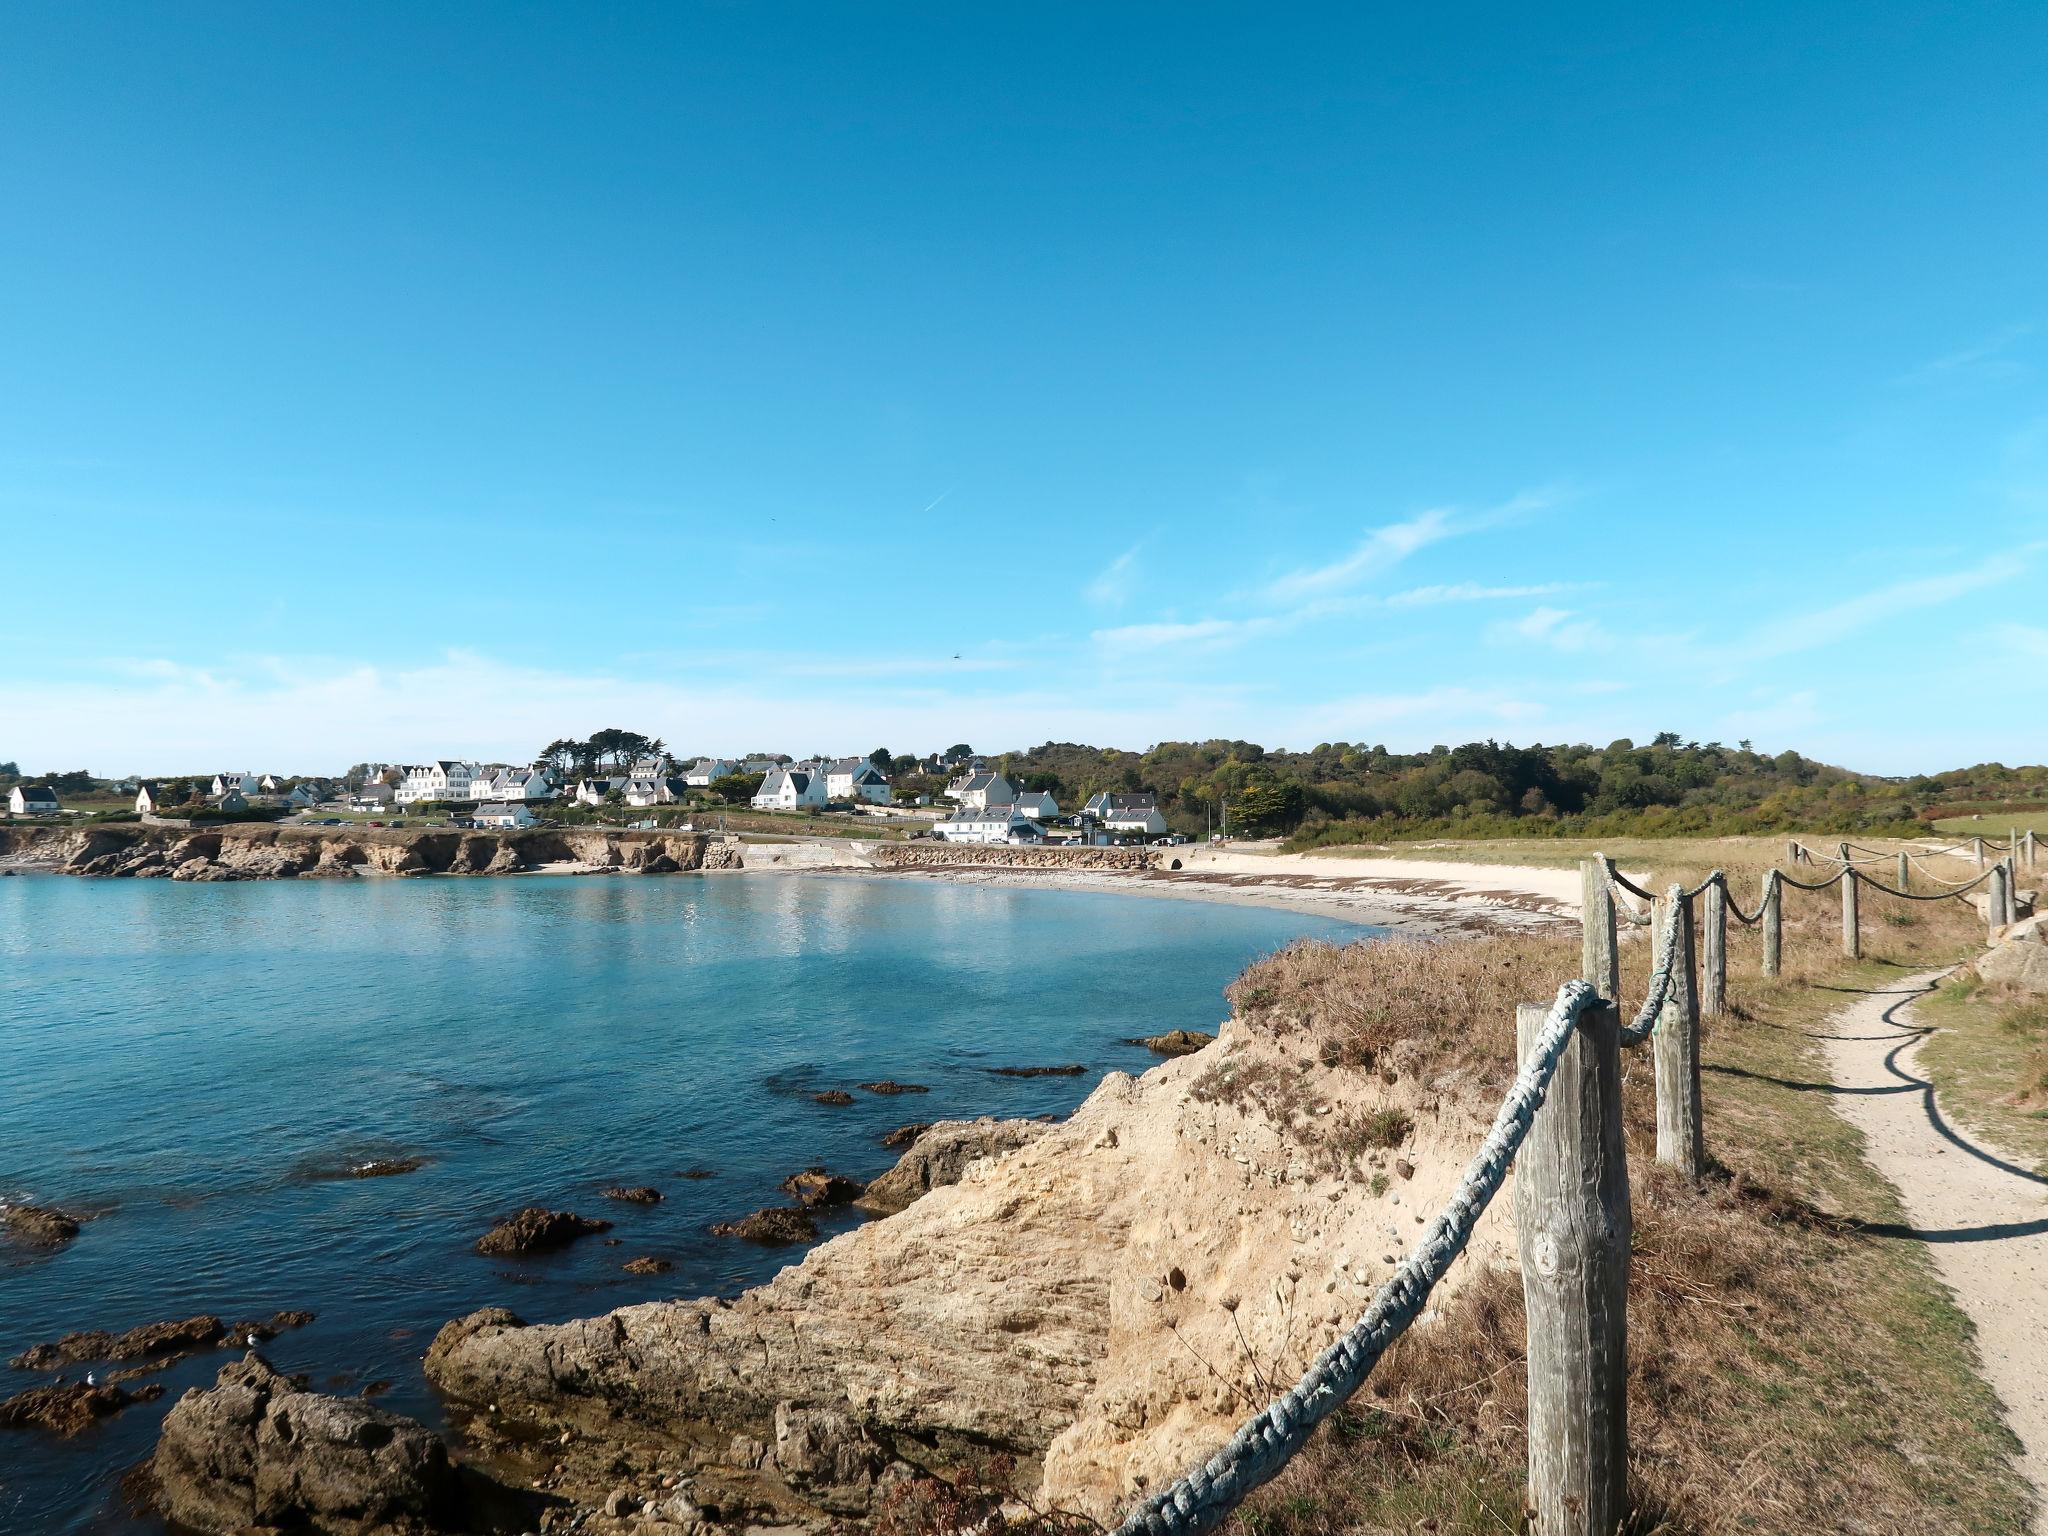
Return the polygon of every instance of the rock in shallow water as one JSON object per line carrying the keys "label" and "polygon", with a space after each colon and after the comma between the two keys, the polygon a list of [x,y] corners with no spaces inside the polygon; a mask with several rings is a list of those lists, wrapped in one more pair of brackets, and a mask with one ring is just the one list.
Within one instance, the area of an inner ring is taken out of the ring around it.
{"label": "rock in shallow water", "polygon": [[612,1224],[606,1220],[585,1218],[568,1212],[552,1211],[539,1207],[528,1207],[491,1229],[476,1244],[477,1253],[496,1256],[516,1256],[558,1249],[583,1236],[609,1230]]}
{"label": "rock in shallow water", "polygon": [[441,1441],[420,1423],[358,1401],[309,1393],[254,1354],[223,1367],[213,1388],[189,1390],[166,1416],[152,1468],[160,1506],[171,1519],[202,1532],[233,1532],[252,1526],[299,1528],[356,1536],[379,1532],[429,1532],[459,1527],[460,1481]]}
{"label": "rock in shallow water", "polygon": [[602,1192],[604,1198],[627,1203],[651,1205],[659,1202],[664,1198],[659,1190],[649,1186],[609,1187]]}
{"label": "rock in shallow water", "polygon": [[25,1246],[50,1249],[63,1247],[77,1236],[80,1228],[78,1220],[55,1208],[0,1202],[0,1233]]}
{"label": "rock in shallow water", "polygon": [[922,1094],[930,1091],[927,1086],[900,1082],[886,1079],[858,1084],[863,1091],[881,1095]]}
{"label": "rock in shallow water", "polygon": [[782,1245],[813,1240],[820,1234],[811,1214],[800,1207],[769,1207],[755,1212],[735,1222],[713,1224],[710,1230],[714,1235],[732,1236],[767,1245]]}
{"label": "rock in shallow water", "polygon": [[164,1387],[156,1382],[131,1392],[124,1387],[112,1384],[92,1385],[82,1382],[31,1388],[0,1402],[0,1429],[41,1428],[63,1437],[71,1437],[135,1402],[152,1401],[161,1396]]}
{"label": "rock in shallow water", "polygon": [[1214,1035],[1183,1029],[1177,1029],[1153,1036],[1128,1038],[1124,1043],[1145,1048],[1165,1056],[1179,1056],[1193,1053],[1214,1041]]}
{"label": "rock in shallow water", "polygon": [[813,1167],[788,1176],[779,1184],[782,1190],[796,1198],[800,1205],[807,1208],[846,1205],[861,1195],[864,1187],[860,1181],[828,1172],[820,1167]]}

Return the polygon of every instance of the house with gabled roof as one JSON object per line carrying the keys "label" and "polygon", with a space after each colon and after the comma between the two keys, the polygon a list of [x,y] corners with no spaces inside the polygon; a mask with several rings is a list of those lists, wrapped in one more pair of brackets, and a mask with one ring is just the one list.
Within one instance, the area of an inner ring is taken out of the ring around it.
{"label": "house with gabled roof", "polygon": [[1084,807],[1083,814],[1098,821],[1110,830],[1162,835],[1167,832],[1167,825],[1152,792],[1120,793],[1103,791],[1090,798]]}
{"label": "house with gabled roof", "polygon": [[778,766],[767,773],[760,788],[750,802],[756,809],[799,809],[822,808],[827,802],[825,779],[821,773],[795,766],[785,768]]}
{"label": "house with gabled roof", "polygon": [[1016,807],[1020,813],[1037,821],[1043,822],[1056,819],[1060,814],[1060,809],[1053,795],[1044,791],[1022,791],[1017,794]]}
{"label": "house with gabled roof", "polygon": [[707,787],[717,779],[729,776],[739,771],[740,766],[736,761],[719,758],[703,758],[687,768],[682,776],[686,785],[697,788]]}
{"label": "house with gabled roof", "polygon": [[1016,804],[1017,790],[1003,774],[991,772],[980,772],[968,776],[949,791],[956,803],[965,808],[981,809],[992,806]]}
{"label": "house with gabled roof", "polygon": [[1034,844],[1042,841],[1044,834],[1038,823],[1020,813],[1012,802],[982,807],[963,807],[936,823],[932,829],[935,837],[948,842],[985,845]]}
{"label": "house with gabled roof", "polygon": [[869,758],[845,758],[826,764],[825,771],[827,793],[830,800],[841,801],[860,800],[877,804],[890,804],[894,796],[887,777]]}
{"label": "house with gabled roof", "polygon": [[18,784],[10,788],[8,806],[11,815],[55,815],[61,813],[61,806],[54,790],[50,787]]}

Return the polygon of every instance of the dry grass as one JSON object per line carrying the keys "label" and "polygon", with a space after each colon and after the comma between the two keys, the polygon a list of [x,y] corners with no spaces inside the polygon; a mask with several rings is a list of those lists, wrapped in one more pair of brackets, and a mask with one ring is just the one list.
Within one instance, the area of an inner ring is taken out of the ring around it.
{"label": "dry grass", "polygon": [[[1758,936],[1738,927],[1730,934],[1730,1013],[1703,1029],[1706,1124],[1715,1173],[1698,1189],[1652,1164],[1650,1064],[1633,1052],[1624,1086],[1636,1230],[1631,1269],[1631,1487],[1637,1532],[2013,1532],[2026,1528],[2027,1492],[2010,1465],[2014,1445],[1971,1361],[1968,1326],[1936,1279],[1923,1247],[1868,1230],[1901,1217],[1890,1189],[1861,1160],[1859,1135],[1830,1110],[1816,1037],[1845,992],[1960,958],[1979,938],[1976,916],[1955,903],[1913,904],[1864,893],[1862,963],[1841,956],[1838,894],[1789,892],[1782,979],[1762,981]],[[1521,1530],[1525,1366],[1519,1277],[1499,1270],[1472,1279],[1433,1324],[1410,1330],[1352,1405],[1235,1518],[1238,1531],[1264,1536],[1405,1532],[1479,1533]],[[1575,942],[1501,938],[1466,944],[1298,945],[1251,968],[1231,993],[1251,1027],[1301,1035],[1365,1069],[1432,1072],[1485,1102],[1513,1064],[1513,1004],[1546,1000],[1578,966]],[[1753,903],[1764,859],[1718,845],[1675,848],[1653,869],[1657,882],[1694,881],[1715,863],[1728,869],[1740,901]],[[1643,930],[1631,930],[1623,968],[1637,988],[1649,964]]]}
{"label": "dry grass", "polygon": [[1945,1109],[1964,1126],[2048,1172],[2048,1000],[2024,995],[2009,986],[1984,983],[1968,973],[1950,982],[1917,1009],[1917,1021],[1939,1028],[1918,1051],[1917,1061],[1935,1083]]}

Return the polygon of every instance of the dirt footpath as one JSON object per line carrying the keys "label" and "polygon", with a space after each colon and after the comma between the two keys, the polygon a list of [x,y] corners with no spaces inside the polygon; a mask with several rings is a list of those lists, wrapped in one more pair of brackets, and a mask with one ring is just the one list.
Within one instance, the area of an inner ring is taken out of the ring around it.
{"label": "dirt footpath", "polygon": [[[1911,1003],[1946,972],[1932,972],[1891,983],[1892,989],[1863,997],[1829,1018],[1825,1043],[1837,1092],[1835,1107],[1867,1137],[1867,1160],[1899,1190],[1911,1236],[1926,1242],[1939,1271],[1976,1328],[1984,1375],[2005,1405],[2007,1422],[2026,1447],[2020,1465],[2041,1499],[2048,1496],[2048,1179],[1946,1119],[1914,1061],[1926,1029],[1913,1023]],[[2032,1528],[2048,1532],[2039,1501]]]}

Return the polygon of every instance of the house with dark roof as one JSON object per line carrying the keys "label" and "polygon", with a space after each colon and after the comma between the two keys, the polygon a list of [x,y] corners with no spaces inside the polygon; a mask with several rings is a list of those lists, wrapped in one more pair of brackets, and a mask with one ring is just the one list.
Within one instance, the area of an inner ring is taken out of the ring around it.
{"label": "house with dark roof", "polygon": [[759,790],[752,798],[752,805],[759,809],[798,809],[821,808],[827,803],[825,780],[822,774],[800,767],[778,767],[767,773]]}
{"label": "house with dark roof", "polygon": [[858,799],[877,804],[890,804],[894,796],[887,777],[869,758],[845,758],[826,765],[825,772],[828,797],[836,802]]}
{"label": "house with dark roof", "polygon": [[1017,789],[1002,773],[978,772],[956,781],[949,793],[962,808],[980,809],[995,806],[1016,804]]}
{"label": "house with dark roof", "polygon": [[1020,813],[1012,802],[983,807],[963,807],[933,825],[933,836],[954,843],[989,845],[1034,844],[1043,841],[1044,833],[1038,823]]}
{"label": "house with dark roof", "polygon": [[1020,813],[1035,820],[1043,822],[1055,819],[1060,815],[1060,809],[1051,793],[1043,791],[1024,791],[1019,793],[1015,803]]}
{"label": "house with dark roof", "polygon": [[54,815],[60,813],[61,807],[54,790],[46,786],[34,786],[17,784],[10,789],[8,808],[10,813],[17,816],[30,815]]}
{"label": "house with dark roof", "polygon": [[1157,805],[1156,796],[1150,792],[1128,793],[1101,792],[1089,799],[1083,809],[1083,814],[1100,822],[1104,827],[1115,831],[1138,832],[1150,835],[1165,835],[1167,824]]}

